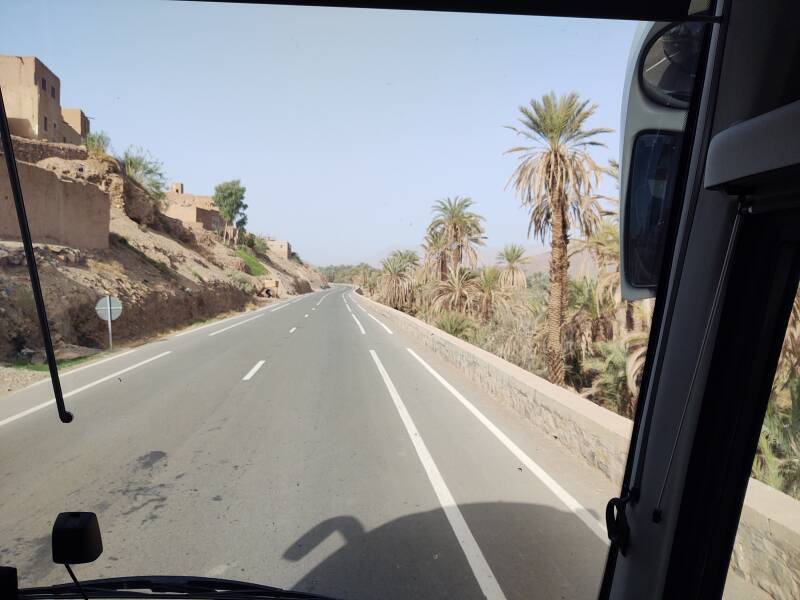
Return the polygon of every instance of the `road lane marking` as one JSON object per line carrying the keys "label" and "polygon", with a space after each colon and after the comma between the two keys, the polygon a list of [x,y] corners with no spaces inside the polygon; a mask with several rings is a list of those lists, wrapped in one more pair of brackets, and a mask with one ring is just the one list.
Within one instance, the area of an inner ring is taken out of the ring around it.
{"label": "road lane marking", "polygon": [[271,312],[274,312],[282,309],[285,308],[291,304],[293,302],[288,302],[281,304],[281,305],[271,309]]}
{"label": "road lane marking", "polygon": [[308,318],[309,316],[309,315],[307,312],[304,316],[304,318]]}
{"label": "road lane marking", "polygon": [[490,600],[504,600],[505,597],[497,581],[453,497],[415,425],[412,418],[378,356],[374,350],[370,349],[370,353],[391,397],[443,510],[466,557],[476,579],[485,597]]}
{"label": "road lane marking", "polygon": [[470,412],[529,470],[601,540],[608,544],[608,536],[604,525],[600,522],[539,465],[534,461],[477,408],[426,362],[410,348],[406,348],[408,352],[435,378]]}
{"label": "road lane marking", "polygon": [[[88,364],[61,372],[59,370],[59,377],[62,378],[73,374],[102,364],[128,355],[138,351],[142,348],[139,347],[96,361],[90,361]],[[14,391],[14,394],[42,384],[51,381],[49,377],[47,377],[24,387]]]}
{"label": "road lane marking", "polygon": [[331,291],[326,294],[317,302],[316,306],[318,306],[333,292]]}
{"label": "road lane marking", "polygon": [[243,381],[247,381],[251,379],[265,363],[265,360],[259,360],[252,368],[242,379]]}
{"label": "road lane marking", "polygon": [[390,334],[393,334],[392,330],[381,321],[374,316],[364,308],[360,304],[360,303],[353,298],[353,303],[363,312],[377,323]]}
{"label": "road lane marking", "polygon": [[229,326],[219,330],[213,332],[209,334],[209,338],[219,334],[254,320],[259,318],[263,316],[263,314],[260,314],[245,320],[237,322]]}
{"label": "road lane marking", "polygon": [[379,320],[370,313],[365,310],[364,312],[379,325],[384,329],[386,330],[388,334],[392,335],[393,334],[392,330]]}
{"label": "road lane marking", "polygon": [[312,311],[315,311],[316,309],[316,307],[312,307]]}
{"label": "road lane marking", "polygon": [[362,335],[365,335],[366,333],[362,325],[355,315],[351,313],[352,317],[355,321]]}
{"label": "road lane marking", "polygon": [[[117,377],[132,370],[170,354],[173,351],[165,351],[165,352],[120,370],[78,388],[62,395],[65,399],[69,398],[81,392],[91,388],[112,378]],[[56,403],[54,398],[50,400],[20,412],[0,421],[0,427],[8,424]]]}
{"label": "road lane marking", "polygon": [[346,307],[349,313],[350,311],[351,315],[353,311],[352,310],[349,305],[346,304]]}
{"label": "road lane marking", "polygon": [[298,327],[292,327],[289,332],[290,334],[295,332],[297,328]]}

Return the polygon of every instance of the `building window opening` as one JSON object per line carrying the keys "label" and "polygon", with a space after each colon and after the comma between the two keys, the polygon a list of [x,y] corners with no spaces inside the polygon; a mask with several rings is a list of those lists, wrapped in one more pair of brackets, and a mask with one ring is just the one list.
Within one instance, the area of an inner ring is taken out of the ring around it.
{"label": "building window opening", "polygon": [[54,100],[56,97],[56,91],[55,86],[52,86],[51,89],[51,96]]}
{"label": "building window opening", "polygon": [[46,91],[47,89],[47,85],[46,80],[44,77],[41,79],[41,83],[42,89]]}

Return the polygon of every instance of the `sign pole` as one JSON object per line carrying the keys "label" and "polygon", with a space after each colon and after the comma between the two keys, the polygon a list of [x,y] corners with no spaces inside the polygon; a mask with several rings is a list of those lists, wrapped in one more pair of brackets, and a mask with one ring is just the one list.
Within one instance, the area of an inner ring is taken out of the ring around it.
{"label": "sign pole", "polygon": [[106,298],[107,318],[108,326],[109,346],[109,350],[113,350],[112,325],[111,298],[110,295],[107,295]]}

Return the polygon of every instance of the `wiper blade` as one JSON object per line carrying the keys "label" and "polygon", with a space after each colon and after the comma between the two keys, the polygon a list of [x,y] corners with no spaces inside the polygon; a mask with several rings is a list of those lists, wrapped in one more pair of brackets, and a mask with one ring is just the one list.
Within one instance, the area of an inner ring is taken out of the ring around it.
{"label": "wiper blade", "polygon": [[[87,598],[114,598],[185,599],[264,600],[297,600],[301,599],[334,600],[330,597],[303,592],[284,590],[279,588],[246,582],[214,578],[173,576],[143,576],[139,577],[112,578],[82,581],[81,586]],[[80,590],[72,583],[43,587],[20,589],[18,599],[23,600],[37,600],[82,598]]]}

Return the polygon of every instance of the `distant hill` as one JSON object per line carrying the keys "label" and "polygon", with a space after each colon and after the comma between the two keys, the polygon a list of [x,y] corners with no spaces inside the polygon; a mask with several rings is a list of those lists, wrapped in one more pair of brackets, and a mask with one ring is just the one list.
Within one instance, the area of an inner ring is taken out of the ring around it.
{"label": "distant hill", "polygon": [[[542,251],[541,247],[531,246],[526,246],[526,254],[528,261],[523,267],[523,271],[528,275],[541,272],[545,273],[549,272],[550,251]],[[596,272],[596,267],[592,258],[588,252],[582,251],[570,257],[570,277],[577,278],[585,276],[590,277],[594,276]],[[496,264],[495,258],[501,247],[486,246],[478,249],[479,261],[484,265]]]}

